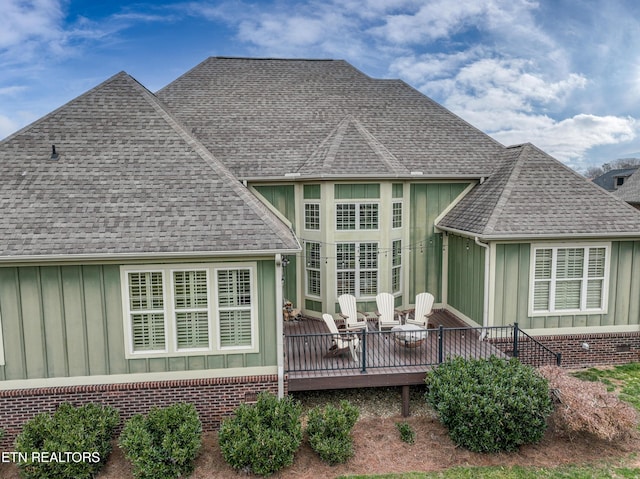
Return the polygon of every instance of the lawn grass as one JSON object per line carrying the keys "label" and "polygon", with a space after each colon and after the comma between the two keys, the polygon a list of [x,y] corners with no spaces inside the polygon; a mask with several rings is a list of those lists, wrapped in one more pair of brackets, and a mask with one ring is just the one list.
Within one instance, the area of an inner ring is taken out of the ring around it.
{"label": "lawn grass", "polygon": [[539,468],[515,466],[511,467],[456,467],[439,472],[418,472],[399,474],[340,476],[344,478],[355,479],[465,479],[634,479],[640,477],[640,468],[632,468],[604,464],[589,466],[565,466],[554,468]]}
{"label": "lawn grass", "polygon": [[606,385],[608,391],[616,393],[620,399],[630,403],[640,412],[640,363],[635,362],[604,369],[592,368],[583,371],[573,372],[573,376],[586,381],[599,381]]}

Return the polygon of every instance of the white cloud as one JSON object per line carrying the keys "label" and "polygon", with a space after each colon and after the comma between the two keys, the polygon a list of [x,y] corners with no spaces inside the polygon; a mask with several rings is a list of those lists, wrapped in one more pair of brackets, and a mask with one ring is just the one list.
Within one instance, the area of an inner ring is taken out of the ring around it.
{"label": "white cloud", "polygon": [[4,0],[0,17],[0,49],[6,48],[36,39],[47,42],[59,38],[61,34],[60,26],[63,16],[60,0]]}

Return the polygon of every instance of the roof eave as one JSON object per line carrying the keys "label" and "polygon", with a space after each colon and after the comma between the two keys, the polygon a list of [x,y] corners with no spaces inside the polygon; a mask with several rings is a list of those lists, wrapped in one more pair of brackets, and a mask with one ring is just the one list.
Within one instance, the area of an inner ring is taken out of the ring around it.
{"label": "roof eave", "polygon": [[587,240],[610,239],[640,239],[640,231],[630,232],[585,233],[553,233],[532,234],[528,233],[500,234],[492,234],[480,233],[462,230],[449,227],[436,225],[436,229],[461,236],[472,238],[477,238],[483,241],[526,241],[551,240]]}
{"label": "roof eave", "polygon": [[291,174],[268,176],[237,176],[241,181],[252,182],[279,182],[316,181],[329,180],[352,181],[366,179],[391,180],[447,180],[460,181],[481,180],[489,177],[490,173],[484,174],[452,175],[450,174],[383,174],[355,173],[353,174],[317,174],[311,175]]}
{"label": "roof eave", "polygon": [[72,254],[26,255],[0,256],[0,264],[5,264],[64,263],[108,262],[110,263],[121,262],[173,260],[190,260],[210,258],[219,258],[273,256],[280,254],[284,255],[300,253],[301,247],[293,248],[253,250],[218,251],[174,252],[123,253],[116,253],[106,254],[102,253]]}

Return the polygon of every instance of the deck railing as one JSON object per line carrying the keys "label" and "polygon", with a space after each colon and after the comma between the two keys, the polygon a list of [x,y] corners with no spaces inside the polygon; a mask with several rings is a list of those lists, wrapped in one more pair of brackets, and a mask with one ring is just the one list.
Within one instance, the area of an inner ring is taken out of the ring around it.
{"label": "deck railing", "polygon": [[365,330],[349,333],[346,339],[353,341],[354,348],[344,347],[341,351],[335,348],[332,333],[294,334],[285,336],[286,368],[288,372],[352,370],[365,372],[369,369],[380,368],[394,369],[437,365],[450,357],[459,356],[470,358],[485,358],[495,355],[505,357],[517,357],[523,363],[537,367],[547,364],[559,365],[561,360],[560,354],[554,352],[520,329],[517,324],[513,325],[481,328],[448,328],[442,327],[410,333],[386,330],[382,331],[371,331]]}

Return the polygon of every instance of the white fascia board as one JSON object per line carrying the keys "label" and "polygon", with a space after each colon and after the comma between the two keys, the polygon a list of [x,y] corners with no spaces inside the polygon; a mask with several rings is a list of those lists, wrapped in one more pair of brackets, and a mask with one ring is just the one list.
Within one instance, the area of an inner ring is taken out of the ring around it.
{"label": "white fascia board", "polygon": [[561,241],[568,240],[600,240],[605,239],[609,240],[622,239],[640,239],[640,231],[624,233],[619,232],[611,233],[582,233],[560,234],[536,234],[490,235],[478,233],[442,226],[438,226],[437,229],[472,239],[477,238],[482,241],[497,241],[512,242],[516,241],[525,242],[529,242],[541,240],[557,240]]}
{"label": "white fascia board", "polygon": [[204,252],[142,253],[87,254],[80,254],[34,255],[25,255],[0,257],[0,264],[45,263],[63,263],[110,262],[114,263],[119,262],[124,262],[156,260],[205,259],[203,258],[230,258],[235,257],[244,259],[258,257],[274,257],[278,254],[286,255],[289,254],[295,254],[301,251],[301,247],[296,248],[275,250],[247,250]]}

